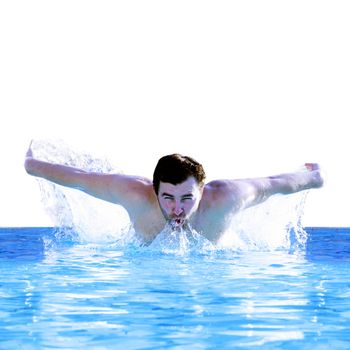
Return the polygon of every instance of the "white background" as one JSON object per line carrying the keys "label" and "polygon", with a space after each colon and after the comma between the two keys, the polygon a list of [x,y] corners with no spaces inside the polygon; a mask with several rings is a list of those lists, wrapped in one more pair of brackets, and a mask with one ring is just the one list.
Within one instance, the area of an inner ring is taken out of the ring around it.
{"label": "white background", "polygon": [[0,226],[30,226],[51,225],[41,203],[37,181],[25,173],[23,166],[24,155],[31,139],[62,139],[76,150],[86,150],[96,155],[109,157],[126,173],[151,176],[156,162],[161,155],[177,152],[192,156],[205,165],[208,179],[250,177],[276,174],[297,169],[305,162],[319,162],[326,171],[327,183],[323,189],[309,192],[303,224],[313,226],[350,226],[349,205],[349,158],[348,123],[350,108],[350,15],[348,1],[202,1],[85,1],[27,1],[5,0],[0,3],[0,87],[1,139]]}

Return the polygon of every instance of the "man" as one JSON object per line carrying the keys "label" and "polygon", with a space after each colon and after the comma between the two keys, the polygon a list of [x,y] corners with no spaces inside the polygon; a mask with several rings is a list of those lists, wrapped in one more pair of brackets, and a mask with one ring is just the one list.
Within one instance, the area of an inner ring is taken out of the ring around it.
{"label": "man", "polygon": [[318,164],[306,163],[306,171],[253,179],[217,180],[205,184],[205,173],[201,164],[191,158],[177,154],[168,155],[159,160],[154,172],[153,182],[146,178],[119,174],[108,174],[89,172],[76,168],[34,159],[31,145],[26,153],[25,168],[29,174],[46,179],[60,185],[74,188],[100,199],[123,206],[128,213],[135,230],[144,238],[145,242],[151,242],[168,223],[175,230],[185,229],[191,227],[213,242],[217,242],[228,227],[234,214],[241,210],[261,203],[274,194],[289,194],[323,186],[323,181]]}

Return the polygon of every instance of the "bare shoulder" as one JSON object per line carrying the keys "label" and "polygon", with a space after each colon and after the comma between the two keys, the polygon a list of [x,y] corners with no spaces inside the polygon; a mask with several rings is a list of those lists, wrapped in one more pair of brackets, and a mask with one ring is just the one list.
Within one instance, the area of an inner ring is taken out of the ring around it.
{"label": "bare shoulder", "polygon": [[110,186],[113,196],[127,211],[133,224],[135,230],[144,237],[146,241],[151,241],[155,238],[155,234],[159,232],[163,228],[165,223],[161,211],[160,211],[157,197],[153,187],[153,182],[147,178],[136,176],[112,175]]}
{"label": "bare shoulder", "polygon": [[226,180],[215,180],[206,184],[204,190],[204,195],[208,197],[208,199],[213,200],[219,200],[223,197],[222,196],[227,194],[227,191],[232,187],[231,183]]}
{"label": "bare shoulder", "polygon": [[123,194],[126,198],[134,198],[139,200],[143,199],[147,200],[151,198],[153,193],[153,186],[152,181],[146,178],[138,176],[134,176],[119,174],[111,174],[109,180],[109,190],[111,194],[119,195]]}
{"label": "bare shoulder", "polygon": [[152,196],[153,189],[152,182],[146,178],[121,174],[88,173],[84,175],[84,180],[80,181],[80,189],[93,196],[107,201],[113,203],[121,205],[127,209],[128,211],[145,206],[150,201],[155,200]]}
{"label": "bare shoulder", "polygon": [[223,196],[230,195],[235,192],[240,191],[241,188],[243,183],[243,180],[238,180],[224,179],[222,180],[215,180],[210,182],[205,185],[205,191],[206,191],[216,198],[216,197],[220,198]]}
{"label": "bare shoulder", "polygon": [[240,201],[242,189],[242,185],[241,181],[237,180],[214,180],[205,185],[202,199],[203,203],[207,208],[214,207],[218,209],[225,208],[231,210],[240,206]]}
{"label": "bare shoulder", "polygon": [[111,174],[106,176],[110,176],[110,184],[113,185],[124,186],[129,190],[133,190],[142,191],[148,189],[152,184],[151,180],[148,179],[143,177],[130,175],[118,174]]}
{"label": "bare shoulder", "polygon": [[197,225],[198,230],[202,232],[204,236],[213,241],[217,241],[220,236],[228,227],[231,221],[232,215],[242,209],[242,197],[240,194],[240,184],[235,180],[216,180],[206,184],[204,188],[203,195],[200,204]]}

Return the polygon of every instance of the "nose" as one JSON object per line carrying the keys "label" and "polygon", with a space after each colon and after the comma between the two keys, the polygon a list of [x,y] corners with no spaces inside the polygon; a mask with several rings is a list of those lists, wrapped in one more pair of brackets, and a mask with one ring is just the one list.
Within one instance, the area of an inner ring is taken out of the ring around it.
{"label": "nose", "polygon": [[183,212],[183,209],[181,203],[179,201],[175,201],[173,211],[174,214],[178,216]]}

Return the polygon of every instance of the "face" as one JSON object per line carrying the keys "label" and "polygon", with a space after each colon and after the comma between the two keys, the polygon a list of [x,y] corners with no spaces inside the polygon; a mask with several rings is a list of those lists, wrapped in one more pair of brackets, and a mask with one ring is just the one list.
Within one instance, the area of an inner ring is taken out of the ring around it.
{"label": "face", "polygon": [[158,197],[159,205],[166,220],[174,227],[181,227],[188,222],[191,216],[195,213],[198,208],[200,200],[202,196],[202,189],[193,177],[190,177],[182,183],[175,185],[168,183],[160,182],[159,186]]}

